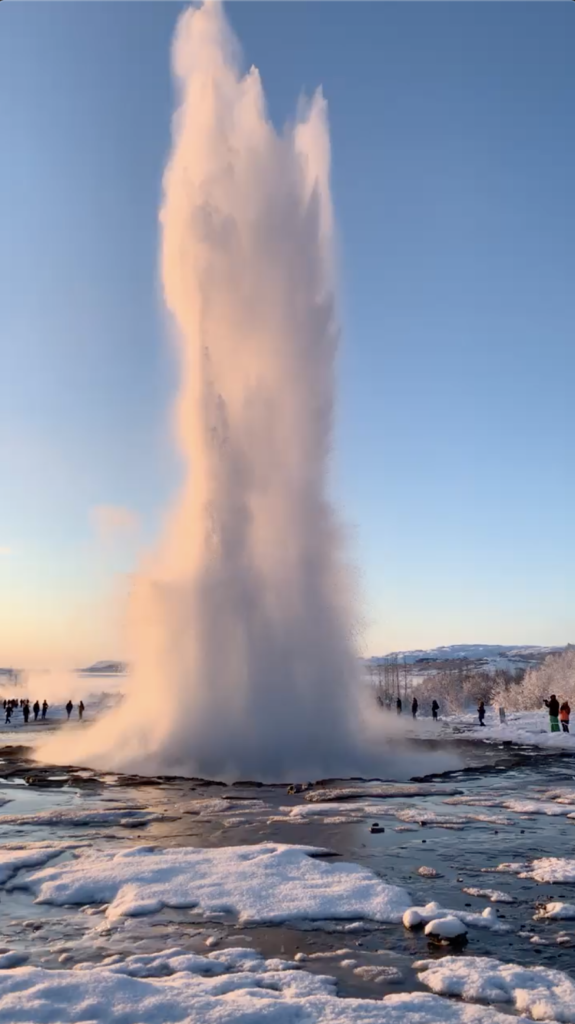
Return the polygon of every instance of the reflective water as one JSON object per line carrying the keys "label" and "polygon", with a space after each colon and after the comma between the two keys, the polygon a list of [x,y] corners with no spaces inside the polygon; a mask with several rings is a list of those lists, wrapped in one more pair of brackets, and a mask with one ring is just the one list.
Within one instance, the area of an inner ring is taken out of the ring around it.
{"label": "reflective water", "polygon": [[[573,856],[575,820],[541,814],[522,815],[504,808],[444,803],[456,789],[462,799],[541,798],[546,789],[575,788],[575,760],[567,756],[527,753],[466,745],[461,756],[469,762],[463,769],[430,779],[446,788],[446,794],[379,799],[376,821],[384,831],[371,833],[372,819],[334,823],[313,817],[297,823],[287,819],[287,809],[308,804],[309,793],[288,793],[287,788],[248,784],[228,787],[199,780],[139,779],[75,769],[41,768],[29,761],[23,748],[0,749],[0,798],[9,801],[0,807],[0,842],[85,839],[95,848],[153,843],[159,846],[217,846],[270,841],[314,844],[372,869],[385,880],[406,887],[417,905],[436,899],[444,908],[477,911],[494,904],[499,918],[512,928],[507,935],[471,928],[466,952],[529,964],[553,966],[570,972],[575,964],[575,922],[533,921],[536,905],[550,900],[575,902],[575,885],[550,885],[486,870],[503,862],[527,860],[541,856]],[[0,892],[0,923],[5,948],[26,950],[32,961],[51,966],[101,959],[113,953],[154,952],[174,945],[206,953],[206,938],[223,945],[247,943],[267,955],[290,958],[300,951],[311,957],[305,968],[338,977],[343,995],[420,988],[412,968],[414,960],[453,951],[431,948],[421,932],[410,932],[402,927],[362,923],[345,932],[341,922],[321,926],[243,927],[232,919],[207,921],[195,912],[168,910],[143,918],[131,918],[111,930],[94,931],[99,915],[77,908],[38,906],[29,891],[17,889],[21,874]],[[80,813],[94,808],[143,808],[163,816],[147,824],[91,824],[10,822],[10,817],[60,809]],[[419,823],[431,814],[504,816],[506,825],[470,818],[454,828]],[[376,965],[399,968],[402,980],[376,983],[355,970]],[[493,888],[509,894],[515,902],[490,904],[486,898],[464,894],[463,887]],[[224,810],[218,803],[211,812],[197,801],[224,797]],[[405,825],[396,812],[412,809],[416,820]],[[417,874],[420,867],[435,868],[439,877],[427,878]],[[360,799],[345,801],[351,811],[362,803]],[[353,966],[341,967],[342,958],[356,961]],[[334,783],[323,788],[327,798]]]}

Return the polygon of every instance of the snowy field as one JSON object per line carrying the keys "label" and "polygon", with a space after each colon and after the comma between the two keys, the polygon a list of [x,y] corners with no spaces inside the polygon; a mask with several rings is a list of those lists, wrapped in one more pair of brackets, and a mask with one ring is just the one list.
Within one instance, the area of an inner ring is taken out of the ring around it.
{"label": "snowy field", "polygon": [[[344,780],[291,791],[279,786],[224,786],[183,780],[139,779],[81,769],[53,769],[30,762],[21,744],[32,730],[13,726],[17,745],[0,750],[0,915],[4,945],[0,951],[0,1024],[232,1024],[505,1024],[511,1012],[515,1019],[575,1024],[575,857],[575,763],[548,750],[503,748],[488,736],[486,745],[470,743],[480,729],[464,718],[447,726],[469,764],[447,775],[410,782]],[[405,723],[422,734],[432,723]]]}

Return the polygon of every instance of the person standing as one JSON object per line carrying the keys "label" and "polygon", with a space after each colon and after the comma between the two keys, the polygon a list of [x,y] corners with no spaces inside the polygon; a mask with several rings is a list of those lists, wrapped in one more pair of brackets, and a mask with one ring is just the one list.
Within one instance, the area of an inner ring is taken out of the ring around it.
{"label": "person standing", "polygon": [[432,713],[432,717],[434,721],[438,721],[438,717],[439,705],[436,699],[434,699],[431,706]]}
{"label": "person standing", "polygon": [[82,720],[84,711],[85,710],[85,706],[82,700],[80,700],[78,707],[78,711],[79,719]]}
{"label": "person standing", "polygon": [[45,720],[47,712],[49,706],[46,700],[44,699],[42,706],[42,712],[41,716],[42,720]]}
{"label": "person standing", "polygon": [[30,707],[28,702],[27,701],[23,704],[22,711],[23,711],[24,723],[27,724],[29,720],[30,712]]}
{"label": "person standing", "polygon": [[36,700],[33,705],[34,721],[37,721],[40,710],[40,705],[38,701],[39,700]]}
{"label": "person standing", "polygon": [[68,721],[70,718],[70,716],[73,709],[73,704],[70,699],[65,707],[67,714]]}
{"label": "person standing", "polygon": [[400,697],[398,695],[396,703],[396,710],[398,715],[401,715],[402,711],[402,702]]}
{"label": "person standing", "polygon": [[412,716],[414,720],[416,719],[418,710],[418,702],[416,698],[417,697],[413,697],[411,708]]}
{"label": "person standing", "polygon": [[479,722],[480,726],[484,727],[485,723],[484,721],[486,712],[485,708],[484,701],[481,701],[478,706],[478,714]]}
{"label": "person standing", "polygon": [[568,701],[564,701],[561,705],[559,711],[559,718],[563,732],[569,733],[570,706]]}
{"label": "person standing", "polygon": [[544,700],[544,703],[548,709],[549,713],[550,731],[553,732],[560,732],[559,721],[559,703],[555,694],[552,694],[548,700]]}

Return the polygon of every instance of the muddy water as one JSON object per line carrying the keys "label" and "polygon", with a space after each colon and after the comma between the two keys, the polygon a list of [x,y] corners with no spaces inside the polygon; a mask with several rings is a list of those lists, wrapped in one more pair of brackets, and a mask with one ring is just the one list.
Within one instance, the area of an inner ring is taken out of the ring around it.
{"label": "muddy water", "polygon": [[[0,808],[0,843],[51,840],[88,841],[92,849],[147,844],[162,846],[217,846],[266,841],[300,843],[327,848],[335,855],[368,866],[386,881],[406,887],[416,905],[435,900],[444,907],[477,912],[494,905],[501,922],[511,927],[505,935],[471,927],[465,952],[528,964],[542,964],[571,972],[575,966],[575,922],[533,921],[537,904],[550,901],[575,902],[575,885],[550,885],[487,870],[501,863],[545,856],[575,856],[575,820],[541,814],[520,815],[504,808],[444,803],[457,793],[459,799],[540,799],[546,790],[575,787],[575,759],[565,756],[465,746],[462,755],[469,763],[460,770],[427,779],[438,787],[434,795],[409,797],[397,795],[378,800],[377,824],[384,831],[370,832],[374,819],[333,823],[315,817],[302,821],[287,820],[287,809],[308,804],[309,791],[293,794],[284,787],[244,785],[230,787],[183,779],[142,779],[100,774],[86,770],[39,767],[28,760],[25,748],[0,749],[0,798],[7,801]],[[409,932],[400,925],[330,922],[318,926],[241,927],[231,917],[208,921],[191,911],[165,910],[151,916],[129,919],[109,930],[97,908],[62,908],[34,904],[31,892],[18,887],[27,874],[22,872],[0,891],[0,920],[3,948],[26,951],[32,962],[54,967],[101,959],[115,953],[153,952],[176,946],[206,953],[206,938],[218,946],[247,944],[269,956],[307,955],[306,969],[337,976],[343,995],[418,989],[419,985],[411,964],[418,959],[452,953],[452,949],[430,947],[422,932]],[[95,809],[143,808],[162,817],[147,824],[10,823],[8,817],[54,810],[87,811]],[[464,887],[499,889],[515,899],[512,904],[495,903],[463,892]],[[474,816],[454,827],[420,824],[431,815]],[[394,978],[375,984],[368,970],[357,975],[358,968],[396,969]],[[223,797],[229,810],[201,811],[199,801]],[[480,820],[481,815],[506,817],[506,825]],[[417,870],[423,866],[436,870],[437,878],[422,877]],[[403,822],[396,812],[413,810],[415,821]],[[362,800],[345,800],[345,807],[356,811]],[[328,800],[336,783],[327,783],[321,790]],[[354,964],[343,968],[341,960],[354,960]]]}

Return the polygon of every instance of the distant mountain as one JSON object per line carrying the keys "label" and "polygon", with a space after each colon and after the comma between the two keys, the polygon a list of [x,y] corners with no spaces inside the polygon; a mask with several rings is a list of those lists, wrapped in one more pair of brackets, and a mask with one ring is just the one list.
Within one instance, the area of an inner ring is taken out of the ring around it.
{"label": "distant mountain", "polygon": [[555,647],[503,645],[460,644],[421,650],[401,651],[365,659],[366,665],[375,664],[390,664],[399,663],[411,666],[410,675],[424,675],[439,671],[447,663],[453,668],[453,662],[463,663],[468,667],[485,671],[525,669],[539,665],[548,655],[560,653],[565,647]]}
{"label": "distant mountain", "polygon": [[83,675],[117,675],[124,674],[127,669],[127,663],[116,661],[99,661],[87,667],[79,669],[78,672]]}

